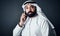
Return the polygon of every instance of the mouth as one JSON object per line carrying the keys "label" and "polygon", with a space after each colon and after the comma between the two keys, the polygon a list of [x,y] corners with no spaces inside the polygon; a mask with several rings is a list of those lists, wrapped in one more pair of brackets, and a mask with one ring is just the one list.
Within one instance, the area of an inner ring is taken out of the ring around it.
{"label": "mouth", "polygon": [[28,14],[33,14],[31,12]]}
{"label": "mouth", "polygon": [[32,14],[32,12],[27,13],[30,14]]}

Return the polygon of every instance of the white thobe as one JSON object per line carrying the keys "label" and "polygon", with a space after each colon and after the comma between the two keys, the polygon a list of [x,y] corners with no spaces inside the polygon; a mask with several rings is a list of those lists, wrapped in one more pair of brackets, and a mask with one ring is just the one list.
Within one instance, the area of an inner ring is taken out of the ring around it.
{"label": "white thobe", "polygon": [[[13,31],[13,36],[20,36],[20,32],[21,34],[23,36],[48,36],[49,32],[49,25],[47,19],[45,17],[41,16],[38,15],[38,16],[31,18],[28,17],[29,19],[28,18],[24,24],[25,24],[25,28],[24,25],[23,27],[21,27],[17,24]],[[24,27],[24,29],[22,28]],[[21,32],[22,31],[22,34]],[[23,30],[22,30],[22,29],[23,29]]]}

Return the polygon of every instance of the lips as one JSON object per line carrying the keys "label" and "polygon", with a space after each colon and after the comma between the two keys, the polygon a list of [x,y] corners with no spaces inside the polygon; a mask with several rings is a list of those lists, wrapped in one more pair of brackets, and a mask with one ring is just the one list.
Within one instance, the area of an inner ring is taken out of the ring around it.
{"label": "lips", "polygon": [[28,12],[28,14],[32,14],[32,12]]}

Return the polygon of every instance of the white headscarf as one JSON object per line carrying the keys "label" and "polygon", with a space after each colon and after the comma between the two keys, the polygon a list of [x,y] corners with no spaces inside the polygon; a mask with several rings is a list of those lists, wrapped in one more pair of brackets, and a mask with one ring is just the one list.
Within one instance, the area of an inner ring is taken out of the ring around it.
{"label": "white headscarf", "polygon": [[[42,11],[40,7],[35,3],[31,3],[31,5],[36,6],[38,16],[39,15],[41,15],[45,17],[48,21],[52,28],[54,29],[54,27],[51,22],[50,22]],[[26,4],[25,3],[30,2],[32,1],[27,1],[22,5],[22,7],[25,12],[25,8]]]}

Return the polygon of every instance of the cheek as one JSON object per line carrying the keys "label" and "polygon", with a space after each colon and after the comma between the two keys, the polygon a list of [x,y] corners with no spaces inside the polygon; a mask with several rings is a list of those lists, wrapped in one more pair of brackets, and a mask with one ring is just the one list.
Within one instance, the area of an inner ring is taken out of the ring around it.
{"label": "cheek", "polygon": [[36,11],[34,10],[36,9],[31,9],[32,12]]}
{"label": "cheek", "polygon": [[27,10],[29,9],[24,10],[26,11],[26,13],[30,12]]}

